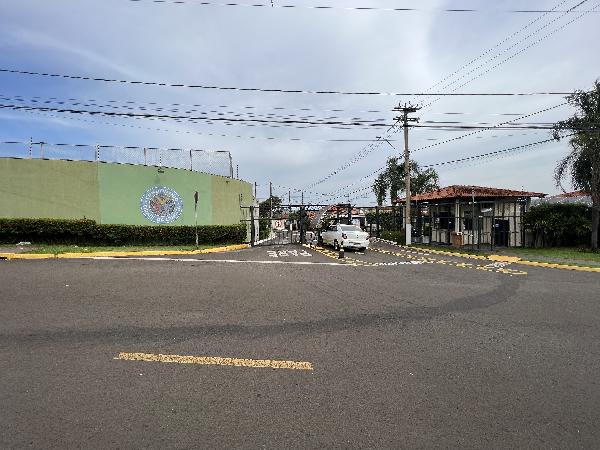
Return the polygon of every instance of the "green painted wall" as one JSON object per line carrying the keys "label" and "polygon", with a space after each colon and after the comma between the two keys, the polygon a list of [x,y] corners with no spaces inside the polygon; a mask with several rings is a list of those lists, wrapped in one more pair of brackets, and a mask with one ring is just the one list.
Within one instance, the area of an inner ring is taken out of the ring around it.
{"label": "green painted wall", "polygon": [[213,212],[213,224],[226,224],[239,223],[242,217],[240,210],[229,207],[226,205],[251,205],[253,201],[253,189],[251,184],[243,181],[222,177],[211,177],[211,183]]}
{"label": "green painted wall", "polygon": [[8,218],[64,218],[69,219],[86,218],[100,221],[100,214],[97,165],[92,163],[80,161],[52,161],[36,159],[22,159],[0,158],[0,216]]}
{"label": "green painted wall", "polygon": [[243,216],[240,204],[249,205],[253,203],[252,187],[250,183],[218,176],[178,169],[164,169],[164,173],[159,173],[156,167],[73,161],[58,161],[0,158],[0,189],[3,194],[0,198],[0,217],[25,217],[80,218],[85,217],[107,224],[121,224],[154,225],[151,221],[145,218],[140,209],[140,199],[147,190],[156,186],[163,186],[175,190],[183,200],[183,210],[181,216],[169,225],[194,225],[194,192],[199,191],[198,225],[221,224],[238,224]]}
{"label": "green painted wall", "polygon": [[[194,225],[194,192],[199,191],[198,224],[214,224],[212,218],[211,175],[178,169],[164,169],[164,173],[160,174],[156,167],[151,167],[131,165],[100,164],[98,173],[100,188],[100,214],[102,223],[122,223],[142,225],[153,225],[153,223],[144,217],[140,209],[140,199],[145,192],[154,186],[164,186],[175,190],[183,200],[183,211],[180,217],[169,225]],[[239,205],[228,204],[228,209],[235,205],[239,211]]]}

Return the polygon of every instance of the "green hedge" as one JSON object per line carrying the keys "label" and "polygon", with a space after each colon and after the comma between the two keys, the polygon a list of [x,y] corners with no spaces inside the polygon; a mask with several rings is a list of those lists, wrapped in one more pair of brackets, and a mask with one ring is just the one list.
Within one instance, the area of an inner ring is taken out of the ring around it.
{"label": "green hedge", "polygon": [[[99,224],[90,220],[30,219],[0,219],[0,243],[14,244],[23,241],[48,244],[127,245],[193,245],[195,241],[195,226],[147,226]],[[246,225],[211,225],[213,226],[198,226],[199,244],[223,243],[243,243],[246,238]]]}
{"label": "green hedge", "polygon": [[543,203],[531,208],[524,216],[524,225],[526,230],[533,233],[534,242],[534,246],[548,247],[565,246],[583,246],[590,245],[592,225],[592,208],[582,203],[559,204]]}
{"label": "green hedge", "polygon": [[401,245],[405,245],[406,241],[405,231],[384,231],[380,233],[380,238],[386,240],[396,242],[396,243]]}

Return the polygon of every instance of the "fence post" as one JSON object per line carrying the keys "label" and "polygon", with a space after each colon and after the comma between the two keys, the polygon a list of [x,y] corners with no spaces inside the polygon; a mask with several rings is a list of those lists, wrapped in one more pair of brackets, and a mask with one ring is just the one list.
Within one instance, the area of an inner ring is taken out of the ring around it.
{"label": "fence post", "polygon": [[144,160],[144,165],[146,166],[148,165],[147,160],[147,148],[145,147],[143,148]]}
{"label": "fence post", "polygon": [[41,159],[44,159],[44,149],[43,147],[44,143],[42,142],[40,142],[40,155]]}
{"label": "fence post", "polygon": [[256,229],[254,217],[254,212],[255,208],[254,206],[250,206],[250,214],[251,232],[251,236],[250,243],[253,248],[255,246],[256,236]]}
{"label": "fence post", "polygon": [[95,151],[96,155],[95,155],[96,157],[96,162],[99,162],[100,160],[100,148],[99,144],[96,144],[96,153]]}
{"label": "fence post", "polygon": [[33,141],[32,137],[30,137],[29,142],[29,157],[31,160],[32,156],[32,151]]}
{"label": "fence post", "polygon": [[192,149],[189,150],[190,162],[190,171],[193,171],[193,164]]}

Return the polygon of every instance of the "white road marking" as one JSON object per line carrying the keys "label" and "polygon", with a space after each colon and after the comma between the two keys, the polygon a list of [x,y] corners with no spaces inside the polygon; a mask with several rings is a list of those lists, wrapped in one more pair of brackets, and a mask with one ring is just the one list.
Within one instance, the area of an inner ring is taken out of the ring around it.
{"label": "white road marking", "polygon": [[154,261],[164,261],[187,262],[223,263],[238,263],[261,264],[276,264],[299,265],[313,265],[336,266],[352,267],[348,264],[334,263],[312,262],[304,261],[292,261],[268,260],[264,261],[256,260],[229,260],[207,259],[177,258],[144,257],[95,257],[89,259],[100,260],[121,260]]}
{"label": "white road marking", "polygon": [[282,250],[278,251],[273,251],[271,250],[267,251],[268,256],[269,256],[273,258],[278,258],[292,256],[299,257],[297,256],[308,257],[312,257],[312,255],[304,250],[298,252],[298,250],[290,250],[284,251]]}

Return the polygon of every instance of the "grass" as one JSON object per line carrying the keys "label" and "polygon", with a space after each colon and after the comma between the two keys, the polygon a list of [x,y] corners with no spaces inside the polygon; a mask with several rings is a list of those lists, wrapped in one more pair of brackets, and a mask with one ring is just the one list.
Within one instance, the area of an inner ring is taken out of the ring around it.
{"label": "grass", "polygon": [[33,244],[29,250],[20,252],[26,254],[49,254],[78,253],[111,252],[130,252],[153,251],[186,251],[201,250],[209,248],[224,246],[230,244],[222,244],[191,246],[107,246],[88,246],[66,245],[57,245]]}
{"label": "grass", "polygon": [[463,253],[479,255],[487,255],[498,254],[512,256],[517,256],[530,261],[547,262],[564,263],[572,261],[576,264],[587,261],[600,263],[600,252],[594,252],[590,249],[571,247],[545,248],[500,248],[493,251],[485,250],[460,249],[451,247],[419,245],[413,245],[415,247],[434,250],[441,250],[456,253]]}

